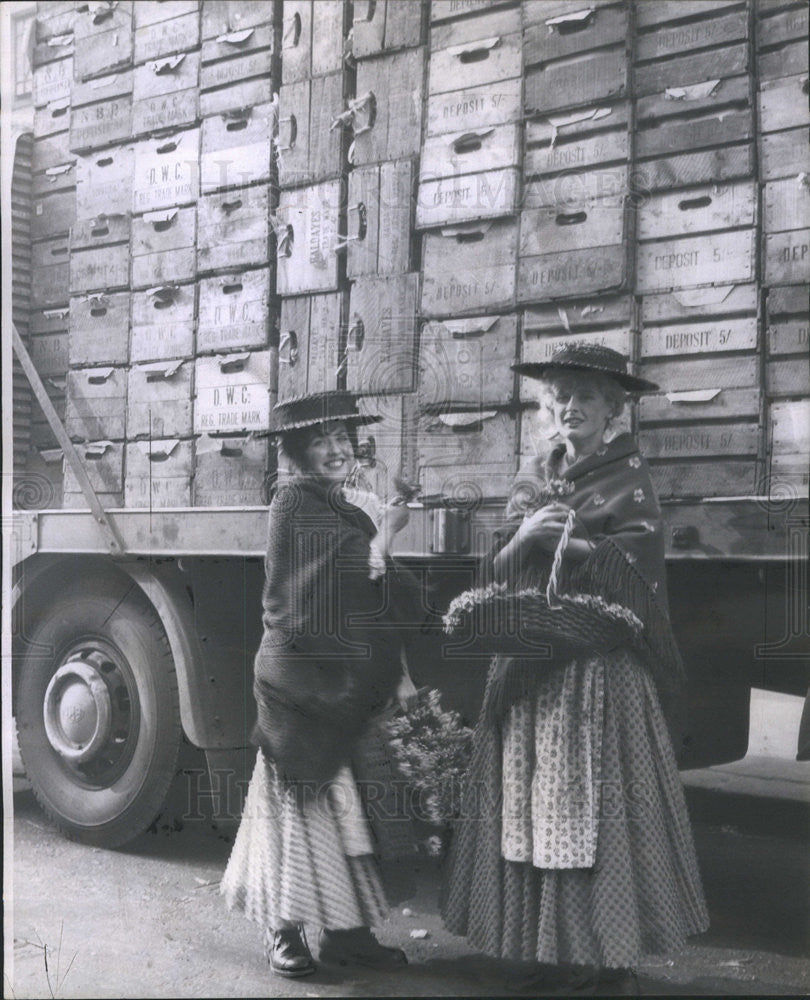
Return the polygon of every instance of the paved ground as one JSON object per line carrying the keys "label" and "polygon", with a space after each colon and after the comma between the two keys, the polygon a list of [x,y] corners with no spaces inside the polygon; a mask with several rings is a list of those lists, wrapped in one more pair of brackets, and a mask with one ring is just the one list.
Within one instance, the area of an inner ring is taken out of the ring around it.
{"label": "paved ground", "polygon": [[[405,913],[399,907],[380,936],[389,943],[404,943],[412,964],[396,976],[348,973],[328,968],[305,980],[290,983],[269,976],[256,929],[241,917],[225,912],[218,893],[218,882],[228,855],[230,833],[207,824],[190,825],[179,831],[164,827],[142,837],[126,851],[108,852],[67,842],[50,829],[28,790],[16,794],[13,968],[6,967],[6,995],[20,997],[189,997],[462,996],[503,995],[515,970],[477,955],[442,929],[436,910],[437,865],[424,861],[419,871],[419,892]],[[754,797],[758,812],[771,818],[768,832],[750,833],[751,810],[740,809],[740,796],[715,793],[714,815],[702,818],[701,790],[693,806],[696,838],[712,917],[712,930],[677,956],[650,962],[639,971],[644,995],[729,995],[806,994],[810,991],[808,894],[810,863],[803,831],[790,812],[780,811],[779,798]]]}

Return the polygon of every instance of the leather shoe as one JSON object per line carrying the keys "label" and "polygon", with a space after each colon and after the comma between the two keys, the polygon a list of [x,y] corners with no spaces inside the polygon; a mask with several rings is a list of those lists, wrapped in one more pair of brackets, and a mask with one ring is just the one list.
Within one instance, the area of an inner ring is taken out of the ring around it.
{"label": "leather shoe", "polygon": [[265,931],[265,954],[274,974],[287,978],[295,978],[307,976],[316,972],[316,967],[301,927],[283,928],[276,930],[268,927]]}
{"label": "leather shoe", "polygon": [[322,929],[319,938],[319,958],[322,962],[338,964],[342,966],[351,964],[381,971],[396,970],[407,964],[407,957],[401,949],[384,946],[375,938],[368,927],[360,927],[347,930],[336,930]]}

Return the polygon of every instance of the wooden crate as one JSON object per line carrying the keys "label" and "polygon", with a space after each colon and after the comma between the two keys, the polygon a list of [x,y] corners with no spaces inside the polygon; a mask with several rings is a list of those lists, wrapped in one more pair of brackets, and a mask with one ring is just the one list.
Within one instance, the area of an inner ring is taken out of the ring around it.
{"label": "wooden crate", "polygon": [[713,357],[682,358],[676,359],[670,358],[639,364],[639,375],[658,384],[664,393],[708,391],[757,387],[759,383],[759,360],[756,356],[725,358],[721,364]]}
{"label": "wooden crate", "polygon": [[192,433],[192,366],[190,362],[170,361],[161,361],[131,366],[128,379],[127,414],[127,436],[129,440],[141,437],[155,438],[186,437]]}
{"label": "wooden crate", "polygon": [[128,288],[130,273],[130,218],[126,213],[85,219],[76,223],[71,230],[70,251],[70,290],[72,294],[96,291],[111,291]]}
{"label": "wooden crate", "polygon": [[637,211],[637,238],[643,240],[744,227],[754,225],[756,221],[757,188],[754,180],[720,185],[704,186],[657,195],[641,201]]}
{"label": "wooden crate", "polygon": [[729,285],[753,280],[755,271],[755,230],[739,230],[711,235],[692,236],[643,244],[639,247],[637,257],[636,292],[645,294],[651,292],[704,285]]}
{"label": "wooden crate", "polygon": [[575,107],[610,98],[615,99],[626,95],[628,86],[628,60],[624,45],[620,47],[603,49],[531,68],[526,71],[524,103],[525,110],[530,113],[543,112]]}
{"label": "wooden crate", "polygon": [[[104,508],[123,506],[123,467],[124,443],[100,440],[83,444],[78,450],[90,482]],[[85,509],[88,505],[69,464],[66,461],[64,471],[64,508],[69,509]]]}
{"label": "wooden crate", "polygon": [[68,321],[69,309],[63,306],[55,308],[30,310],[28,320],[28,333],[32,335],[58,333],[68,328]]}
{"label": "wooden crate", "polygon": [[31,284],[31,306],[35,308],[66,305],[69,298],[69,246],[67,237],[63,236],[33,244],[31,252],[32,275]]}
{"label": "wooden crate", "polygon": [[510,2],[510,0],[432,0],[430,7],[430,20],[432,24],[455,19],[470,14],[481,14]]}
{"label": "wooden crate", "polygon": [[137,67],[134,73],[132,121],[134,134],[138,135],[168,128],[175,128],[195,123],[199,114],[199,52],[181,52],[173,55],[162,56]]}
{"label": "wooden crate", "polygon": [[501,81],[496,87],[481,86],[430,96],[426,104],[427,136],[483,130],[488,127],[506,124],[521,120],[521,94],[522,88],[520,78]]}
{"label": "wooden crate", "polygon": [[418,291],[419,274],[406,274],[394,276],[357,278],[351,289],[349,328],[347,342],[346,382],[349,389],[356,392],[379,394],[408,392],[415,388]]}
{"label": "wooden crate", "polygon": [[517,315],[487,315],[462,319],[433,320],[425,323],[420,334],[418,372],[418,399],[421,406],[458,403],[469,403],[483,406],[502,403],[513,397],[515,377],[509,366],[517,360]]}
{"label": "wooden crate", "polygon": [[522,69],[520,24],[520,11],[516,9],[495,11],[475,18],[454,21],[432,27],[430,34],[430,50],[428,91],[430,95],[489,84],[496,84],[503,80],[519,77]]}
{"label": "wooden crate", "polygon": [[524,162],[524,173],[528,187],[532,187],[531,178],[559,173],[575,169],[591,168],[614,162],[626,162],[629,155],[629,133],[625,124],[624,128],[601,131],[591,135],[580,134],[563,141],[553,141],[554,134],[547,119],[527,123],[526,130],[527,147]]}
{"label": "wooden crate", "polygon": [[265,263],[269,258],[270,234],[269,207],[269,188],[262,185],[237,190],[204,195],[199,201],[198,212],[197,264],[199,271],[204,272],[229,267],[247,267]]}
{"label": "wooden crate", "polygon": [[274,465],[271,461],[269,439],[248,436],[230,437],[213,437],[206,434],[195,439],[195,458],[193,500],[195,506],[258,506],[269,504],[269,482]]}
{"label": "wooden crate", "polygon": [[311,291],[330,291],[338,288],[337,244],[340,238],[338,227],[340,200],[340,182],[328,181],[311,187],[281,192],[274,226],[278,241],[277,292],[282,295],[291,295]]}
{"label": "wooden crate", "polygon": [[271,174],[271,143],[275,113],[272,105],[264,105],[204,119],[202,126],[202,139],[200,161],[201,185],[202,193],[242,186],[258,182],[269,182]]}
{"label": "wooden crate", "polygon": [[[257,56],[253,55],[240,59],[230,60],[228,64],[231,74],[238,77],[240,82],[210,90],[200,90],[200,114],[202,118],[234,111],[246,107],[253,107],[267,104],[273,100],[273,89],[272,76],[268,74],[248,76],[255,69],[254,60]],[[202,67],[202,75],[205,76],[207,67]],[[243,74],[249,78],[243,79]]]}
{"label": "wooden crate", "polygon": [[764,232],[770,233],[810,227],[810,190],[806,171],[800,175],[767,182],[763,188],[763,214]]}
{"label": "wooden crate", "polygon": [[202,39],[206,40],[236,31],[241,31],[273,22],[274,6],[260,0],[205,0],[202,12]]}
{"label": "wooden crate", "polygon": [[632,328],[634,307],[632,298],[628,296],[608,296],[595,299],[589,299],[550,305],[538,305],[526,309],[523,314],[523,332],[525,337],[552,332],[559,336],[564,333],[597,328]]}
{"label": "wooden crate", "polygon": [[43,107],[35,109],[34,118],[34,137],[41,138],[69,130],[71,118],[71,108],[69,96],[53,100]]}
{"label": "wooden crate", "polygon": [[754,143],[741,143],[733,146],[676,155],[640,163],[634,169],[635,188],[641,194],[660,190],[724,181],[751,176],[754,171]]}
{"label": "wooden crate", "polygon": [[681,322],[674,326],[646,327],[641,333],[641,357],[660,357],[738,351],[754,351],[757,346],[757,316],[751,316],[734,319],[706,319],[700,322],[690,323]]}
{"label": "wooden crate", "polygon": [[422,42],[424,5],[420,3],[403,4],[392,0],[357,0],[353,7],[353,19],[351,37],[351,52],[356,59],[365,58],[387,51],[416,46]]}
{"label": "wooden crate", "polygon": [[134,45],[133,18],[133,0],[121,0],[115,6],[95,7],[91,5],[77,9],[74,25],[74,75],[77,80],[83,80],[125,68],[132,64]]}
{"label": "wooden crate", "polygon": [[153,508],[189,507],[191,502],[192,458],[192,442],[173,439],[158,439],[128,443],[126,447],[126,477],[124,485],[124,505],[128,508],[148,507]]}
{"label": "wooden crate", "polygon": [[76,219],[76,193],[74,188],[34,198],[32,205],[31,228],[31,235],[33,239],[51,238],[68,234]]}
{"label": "wooden crate", "polygon": [[196,247],[197,227],[196,206],[168,209],[147,213],[132,220],[132,287],[136,289],[169,283],[190,281],[196,277]]}
{"label": "wooden crate", "polygon": [[281,303],[278,394],[281,401],[311,392],[337,388],[340,361],[340,350],[343,330],[341,316],[342,297],[340,293],[323,294],[284,298]]}
{"label": "wooden crate", "polygon": [[29,353],[36,369],[41,377],[52,376],[65,376],[68,368],[68,333],[66,329],[61,331],[30,336],[28,342]]}
{"label": "wooden crate", "polygon": [[200,146],[200,129],[196,128],[153,139],[145,139],[136,143],[134,149],[134,174],[131,186],[131,210],[135,213],[142,213],[196,203],[200,189],[199,150]]}
{"label": "wooden crate", "polygon": [[746,142],[754,136],[753,116],[751,108],[734,108],[721,111],[711,110],[689,118],[671,118],[662,122],[655,120],[636,132],[636,155],[641,159],[647,159],[652,156],[662,156],[671,157],[674,153],[714,146],[722,146]]}
{"label": "wooden crate", "polygon": [[200,75],[201,90],[210,90],[236,84],[253,77],[272,76],[274,57],[274,27],[271,22],[224,33],[203,42],[201,53],[202,65]]}
{"label": "wooden crate", "polygon": [[131,145],[115,147],[102,151],[79,156],[77,160],[77,214],[79,219],[91,219],[104,215],[110,216],[127,214],[130,210],[131,190],[136,163],[135,150]]}
{"label": "wooden crate", "polygon": [[58,448],[48,448],[40,449],[31,447],[26,456],[23,474],[15,471],[13,500],[15,508],[29,509],[57,509],[63,507],[63,489],[64,475],[62,450]]}
{"label": "wooden crate", "polygon": [[382,418],[379,422],[357,428],[358,460],[361,466],[358,481],[358,489],[370,491],[384,503],[398,495],[395,480],[403,475],[407,477],[413,473],[406,468],[403,447],[404,430],[409,424],[409,408],[413,397],[396,395],[382,398],[362,399],[357,402],[360,413],[371,413]]}
{"label": "wooden crate", "polygon": [[641,61],[661,59],[722,45],[747,41],[749,36],[749,17],[746,9],[737,9],[716,17],[661,27],[639,35],[636,46],[636,60]]}
{"label": "wooden crate", "polygon": [[757,65],[760,82],[808,72],[808,57],[807,40],[803,39],[760,53],[757,59]]}
{"label": "wooden crate", "polygon": [[810,231],[806,229],[797,229],[785,232],[766,234],[764,238],[764,281],[766,285],[795,284],[810,283]]}
{"label": "wooden crate", "polygon": [[110,76],[97,78],[74,85],[72,93],[72,107],[69,138],[71,151],[85,151],[128,141],[133,135],[132,103],[133,71],[127,70]]}
{"label": "wooden crate", "polygon": [[673,425],[664,427],[642,429],[639,434],[640,450],[649,459],[667,459],[678,460],[717,457],[739,457],[748,455],[756,456],[759,427],[757,421],[732,423]]}
{"label": "wooden crate", "polygon": [[760,159],[760,180],[768,181],[784,177],[795,177],[806,168],[808,156],[808,145],[810,141],[810,128],[804,127],[765,134],[760,137],[759,151]]}
{"label": "wooden crate", "polygon": [[[200,44],[200,20],[198,3],[178,4],[164,3],[152,4],[139,1],[135,4],[134,39],[134,60],[137,65],[183,51],[195,49]],[[171,16],[167,16],[171,7],[176,12]],[[159,8],[166,8],[165,12]]]}
{"label": "wooden crate", "polygon": [[715,109],[734,105],[741,106],[751,102],[751,81],[747,74],[726,77],[713,77],[709,80],[669,88],[638,97],[636,101],[636,115],[639,123],[658,123],[664,119],[682,115],[687,113],[710,112]]}
{"label": "wooden crate", "polygon": [[627,38],[629,27],[628,9],[623,5],[608,7],[581,7],[577,2],[569,10],[545,16],[542,21],[527,24],[524,33],[524,61],[526,65],[546,62],[622,42]]}
{"label": "wooden crate", "polygon": [[158,288],[132,293],[132,327],[130,357],[132,362],[138,362],[189,357],[194,353],[194,332],[196,297],[195,285],[165,285]]}
{"label": "wooden crate", "polygon": [[783,489],[791,486],[799,496],[807,496],[810,467],[810,400],[805,399],[772,403],[768,406],[768,451],[766,460],[769,473],[769,484],[772,491],[779,485]]}
{"label": "wooden crate", "polygon": [[130,249],[126,243],[110,246],[102,246],[92,249],[70,251],[69,288],[71,295],[81,294],[94,291],[107,292],[126,288],[129,284]]}
{"label": "wooden crate", "polygon": [[129,354],[129,337],[131,302],[131,295],[128,291],[109,294],[105,293],[71,298],[69,314],[69,361],[72,366],[99,365],[119,365],[127,362]]}
{"label": "wooden crate", "polygon": [[758,493],[757,466],[754,460],[740,461],[717,459],[713,461],[699,461],[684,463],[651,464],[651,474],[656,493],[660,499],[703,498],[752,496]]}
{"label": "wooden crate", "polygon": [[421,182],[418,191],[416,210],[416,229],[424,229],[513,215],[518,209],[519,171],[515,166],[459,176],[448,176]]}
{"label": "wooden crate", "polygon": [[365,275],[384,275],[404,273],[411,269],[413,257],[411,239],[415,204],[414,189],[414,163],[411,159],[358,167],[350,172],[348,184],[347,231],[347,277],[354,278]]}
{"label": "wooden crate", "polygon": [[740,4],[738,0],[656,0],[657,2],[640,4],[637,10],[637,27],[642,28],[648,28],[668,22],[702,16],[710,16],[722,14],[728,9]]}
{"label": "wooden crate", "polygon": [[744,419],[755,420],[759,417],[760,397],[758,387],[735,389],[718,389],[672,392],[642,396],[639,401],[639,419],[642,424],[655,423],[681,423],[689,421]]}
{"label": "wooden crate", "polygon": [[199,284],[199,315],[197,333],[197,352],[218,351],[240,348],[266,348],[268,343],[272,280],[272,273],[270,267],[256,270],[236,272],[202,279]]}
{"label": "wooden crate", "polygon": [[32,150],[31,166],[34,173],[41,173],[52,167],[67,163],[75,163],[76,157],[69,149],[69,132],[64,131],[34,139]]}
{"label": "wooden crate", "polygon": [[75,190],[76,182],[75,163],[67,162],[66,163],[51,167],[41,173],[34,174],[31,184],[31,194],[35,197],[51,194],[57,191]]}
{"label": "wooden crate", "polygon": [[635,67],[634,86],[636,94],[640,97],[652,94],[677,94],[681,90],[706,81],[728,78],[745,74],[749,67],[749,47],[745,42],[694,54],[685,55],[669,60],[658,61]]}
{"label": "wooden crate", "polygon": [[760,87],[758,98],[760,129],[763,133],[767,133],[810,124],[810,108],[807,101],[808,89],[808,79],[806,74],[799,75],[772,80],[763,81]]}
{"label": "wooden crate", "polygon": [[810,396],[810,361],[806,354],[800,359],[785,359],[779,358],[766,362],[766,392],[771,397],[805,397]]}
{"label": "wooden crate", "polygon": [[749,313],[756,315],[758,299],[758,288],[754,282],[742,285],[708,286],[697,288],[663,292],[646,296],[642,299],[641,308],[642,326],[674,320],[697,320],[711,316],[744,314]]}
{"label": "wooden crate", "polygon": [[124,368],[104,367],[71,370],[68,374],[67,386],[66,429],[71,439],[78,441],[93,441],[104,439],[122,440],[125,436],[126,401],[127,395],[127,374]]}
{"label": "wooden crate", "polygon": [[522,213],[520,258],[518,266],[518,301],[527,302],[569,298],[622,289],[627,281],[626,229],[627,207],[623,197],[526,210]]}
{"label": "wooden crate", "polygon": [[308,184],[338,175],[341,170],[341,156],[342,138],[341,130],[331,128],[331,124],[343,109],[343,74],[337,73],[282,86],[279,96],[279,130],[276,142],[279,182],[281,187]]}
{"label": "wooden crate", "polygon": [[516,221],[504,219],[449,227],[425,235],[423,239],[423,275],[421,305],[422,314],[426,317],[477,315],[485,310],[502,311],[512,308],[515,302],[518,229]]}
{"label": "wooden crate", "polygon": [[[785,43],[808,35],[808,11],[806,5],[800,4],[767,17],[760,16],[757,27],[757,48],[760,50]],[[762,10],[760,15],[770,12]]]}
{"label": "wooden crate", "polygon": [[73,57],[67,57],[54,60],[38,66],[32,71],[32,88],[33,100],[35,108],[43,108],[54,102],[69,101],[73,79]]}
{"label": "wooden crate", "polygon": [[808,319],[806,314],[801,317],[780,318],[769,322],[765,336],[768,353],[774,356],[789,354],[799,354],[806,353],[808,349]]}
{"label": "wooden crate", "polygon": [[360,98],[370,94],[371,108],[366,107],[354,123],[353,160],[354,165],[398,159],[418,154],[420,146],[422,129],[422,103],[425,49],[419,48],[363,60],[357,66],[356,92]]}
{"label": "wooden crate", "polygon": [[502,497],[508,495],[517,467],[517,419],[506,412],[485,411],[480,413],[426,415],[419,417],[417,433],[417,476],[425,496],[441,495],[459,503],[469,505],[484,497]]}
{"label": "wooden crate", "polygon": [[276,384],[277,355],[275,351],[260,351],[200,358],[195,361],[194,433],[237,433],[249,431],[264,431],[268,430],[270,408],[275,401],[275,391],[270,387]]}
{"label": "wooden crate", "polygon": [[281,64],[282,84],[288,84],[309,78],[311,71],[312,49],[312,4],[305,0],[284,0],[283,16]]}

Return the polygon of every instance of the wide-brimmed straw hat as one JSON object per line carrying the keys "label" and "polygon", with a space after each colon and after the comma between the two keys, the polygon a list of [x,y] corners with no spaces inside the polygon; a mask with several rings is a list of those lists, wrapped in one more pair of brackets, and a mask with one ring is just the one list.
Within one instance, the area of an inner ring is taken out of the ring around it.
{"label": "wide-brimmed straw hat", "polygon": [[271,412],[269,430],[271,434],[278,434],[297,429],[335,421],[341,421],[358,425],[374,423],[382,420],[382,416],[360,413],[357,406],[357,396],[347,391],[333,390],[293,397],[275,405]]}
{"label": "wide-brimmed straw hat", "polygon": [[557,345],[547,361],[519,363],[511,366],[514,371],[523,376],[540,379],[556,370],[567,371],[599,372],[610,376],[628,392],[651,392],[660,388],[657,384],[627,372],[627,359],[617,351],[602,345],[568,342]]}

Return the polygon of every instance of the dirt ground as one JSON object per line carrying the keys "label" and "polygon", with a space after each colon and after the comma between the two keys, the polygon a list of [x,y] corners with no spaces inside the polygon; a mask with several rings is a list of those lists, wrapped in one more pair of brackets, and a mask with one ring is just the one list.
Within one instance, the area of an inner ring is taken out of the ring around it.
{"label": "dirt ground", "polygon": [[[417,897],[396,909],[379,935],[384,942],[405,946],[411,964],[394,975],[324,967],[307,980],[289,981],[271,976],[263,956],[258,928],[225,909],[217,889],[234,831],[204,823],[188,824],[181,830],[166,822],[122,851],[111,852],[67,842],[50,827],[28,790],[15,794],[13,910],[13,964],[5,964],[6,997],[176,997],[488,996],[509,994],[509,981],[520,968],[488,960],[442,929],[435,902],[440,873],[433,860],[419,864]],[[728,824],[721,827],[696,824],[695,832],[712,918],[712,929],[677,956],[665,956],[638,969],[643,995],[729,995],[804,994],[810,993],[810,960],[808,956],[808,856],[802,840],[776,836],[751,836]]]}

